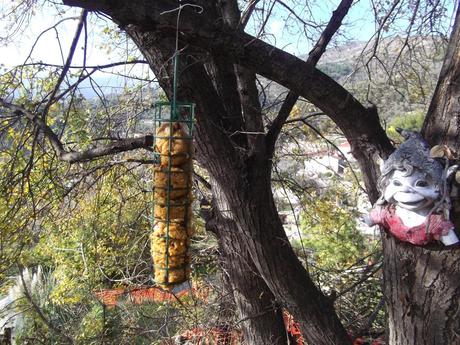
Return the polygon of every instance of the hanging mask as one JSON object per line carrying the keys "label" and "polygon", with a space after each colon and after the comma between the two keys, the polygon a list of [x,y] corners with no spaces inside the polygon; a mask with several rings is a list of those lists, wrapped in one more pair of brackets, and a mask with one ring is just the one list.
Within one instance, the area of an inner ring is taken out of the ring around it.
{"label": "hanging mask", "polygon": [[430,157],[429,146],[419,133],[406,131],[401,131],[407,140],[396,149],[383,164],[381,177],[379,181],[379,187],[382,193],[375,207],[365,219],[368,225],[380,224],[399,240],[418,245],[424,245],[432,241],[440,240],[448,246],[459,242],[454,230],[454,226],[443,214],[446,207],[450,206],[447,193],[447,171],[440,162]]}

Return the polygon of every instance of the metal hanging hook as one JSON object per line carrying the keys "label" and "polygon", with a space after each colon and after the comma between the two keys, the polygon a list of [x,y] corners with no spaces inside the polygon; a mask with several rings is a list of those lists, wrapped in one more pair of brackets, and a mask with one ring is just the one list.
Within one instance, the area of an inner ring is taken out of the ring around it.
{"label": "metal hanging hook", "polygon": [[185,3],[174,9],[161,12],[160,15],[171,13],[178,12],[176,23],[175,51],[173,57],[173,86],[172,95],[171,120],[177,120],[178,116],[177,111],[177,99],[178,77],[178,70],[180,50],[179,49],[179,33],[180,19],[183,8],[190,7],[197,9],[197,13],[200,14],[204,11],[203,7],[195,4]]}

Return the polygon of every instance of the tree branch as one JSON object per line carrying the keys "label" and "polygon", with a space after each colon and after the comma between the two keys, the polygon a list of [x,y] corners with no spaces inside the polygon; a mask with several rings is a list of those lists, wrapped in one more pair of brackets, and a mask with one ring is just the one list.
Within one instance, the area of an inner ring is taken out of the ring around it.
{"label": "tree branch", "polygon": [[49,141],[53,149],[60,160],[70,163],[74,163],[87,161],[104,156],[120,153],[140,148],[149,149],[153,144],[153,135],[148,135],[137,138],[130,138],[119,140],[113,143],[105,145],[101,145],[94,148],[83,151],[67,151],[62,143],[57,136],[41,117],[28,111],[22,107],[5,101],[0,98],[0,105],[11,110],[18,116],[25,116]]}
{"label": "tree branch", "polygon": [[78,42],[83,26],[86,21],[88,10],[83,10],[79,19],[79,23],[78,23],[75,35],[73,39],[67,59],[63,69],[55,86],[51,94],[48,99],[48,101],[42,113],[42,118],[45,119],[48,112],[51,106],[54,102],[54,98],[58,91],[70,67]]}
{"label": "tree branch", "polygon": [[[353,0],[342,0],[338,7],[334,12],[329,22],[314,47],[310,52],[306,62],[307,63],[315,66],[325,51],[328,44],[333,36],[341,26],[343,18],[345,17],[353,2]],[[291,91],[290,90],[277,116],[270,126],[266,137],[267,149],[270,156],[273,156],[276,141],[286,120],[299,97],[299,95]]]}
{"label": "tree branch", "polygon": [[458,152],[460,151],[459,134],[460,131],[458,110],[460,106],[460,57],[458,53],[460,50],[460,6],[458,6],[455,17],[455,21],[451,36],[448,45],[446,55],[432,99],[422,128],[422,132],[430,145],[446,144]]}
{"label": "tree branch", "polygon": [[[128,65],[141,63],[142,64],[148,64],[148,62],[144,60],[130,60],[128,61],[123,61],[106,64],[100,65],[89,65],[85,66],[83,65],[79,66],[73,65],[67,67],[70,69],[95,69],[99,70],[106,69],[114,67]],[[52,64],[41,62],[36,62],[32,63],[26,63],[19,66],[19,67],[30,66],[36,66],[51,67],[60,68],[64,67],[62,65]]]}
{"label": "tree branch", "polygon": [[239,27],[244,29],[246,26],[250,18],[256,7],[257,3],[261,2],[259,1],[261,0],[251,0],[249,4],[248,4],[246,8],[243,12],[240,20]]}
{"label": "tree branch", "polygon": [[[244,130],[247,132],[263,132],[264,128],[263,129],[262,113],[256,81],[256,75],[253,71],[238,65],[231,65],[233,72],[236,76],[237,85],[240,108],[240,114],[242,111],[244,122]],[[225,2],[221,9],[225,23],[231,28],[237,30],[240,19],[240,13],[238,7],[237,0]],[[248,147],[251,153],[262,150],[264,143],[263,137],[258,134],[247,134]],[[221,84],[226,85],[229,83],[225,81]],[[267,20],[270,15],[268,13]]]}

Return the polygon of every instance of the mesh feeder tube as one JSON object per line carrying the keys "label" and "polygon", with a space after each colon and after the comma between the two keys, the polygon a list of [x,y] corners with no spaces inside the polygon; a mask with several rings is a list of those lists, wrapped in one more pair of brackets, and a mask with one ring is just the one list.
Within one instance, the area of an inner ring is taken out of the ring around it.
{"label": "mesh feeder tube", "polygon": [[190,263],[189,250],[190,238],[193,234],[191,204],[192,200],[191,190],[193,169],[192,158],[192,148],[193,114],[194,108],[193,104],[163,103],[155,103],[155,145],[154,149],[156,162],[153,173],[153,231],[150,237],[151,243],[151,250],[154,266],[155,282],[164,289],[169,289],[176,285],[188,280],[190,275]]}

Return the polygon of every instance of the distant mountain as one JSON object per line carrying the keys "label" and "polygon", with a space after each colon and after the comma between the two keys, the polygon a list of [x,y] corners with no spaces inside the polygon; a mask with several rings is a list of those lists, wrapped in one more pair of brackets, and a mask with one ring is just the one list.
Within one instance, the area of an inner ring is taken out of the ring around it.
{"label": "distant mountain", "polygon": [[415,111],[425,111],[428,106],[435,87],[440,69],[442,65],[446,42],[437,37],[414,37],[407,40],[403,37],[398,36],[382,39],[375,48],[373,42],[351,42],[347,44],[328,48],[318,63],[319,69],[341,84],[363,103],[370,101],[378,107],[382,119],[387,122],[396,116]]}

